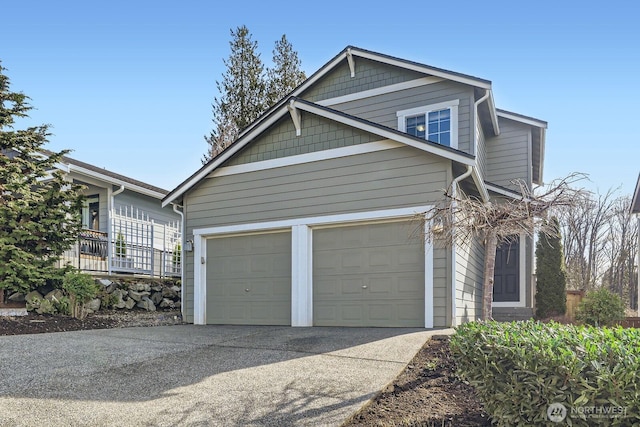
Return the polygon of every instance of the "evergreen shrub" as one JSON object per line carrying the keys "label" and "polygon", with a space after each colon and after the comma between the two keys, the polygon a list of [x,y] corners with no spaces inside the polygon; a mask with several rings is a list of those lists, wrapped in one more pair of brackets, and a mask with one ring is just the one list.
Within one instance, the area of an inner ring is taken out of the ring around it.
{"label": "evergreen shrub", "polygon": [[602,328],[527,321],[509,323],[487,322],[474,322],[465,324],[459,328],[450,343],[452,354],[457,364],[457,373],[474,387],[496,426],[508,426],[557,425],[550,421],[548,410],[562,404],[566,411],[566,418],[563,425],[584,426],[600,425],[613,426],[640,425],[640,353],[638,349],[640,338],[640,329]]}

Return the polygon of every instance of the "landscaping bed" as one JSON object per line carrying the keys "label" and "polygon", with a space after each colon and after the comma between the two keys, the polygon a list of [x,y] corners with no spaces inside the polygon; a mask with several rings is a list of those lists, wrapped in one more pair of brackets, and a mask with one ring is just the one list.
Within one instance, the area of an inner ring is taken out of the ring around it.
{"label": "landscaping bed", "polygon": [[182,324],[182,318],[179,310],[156,311],[152,312],[143,310],[103,310],[91,314],[81,320],[69,316],[40,314],[29,312],[26,316],[0,317],[0,336],[7,335],[32,334],[43,333],[112,328],[156,326]]}
{"label": "landscaping bed", "polygon": [[441,339],[433,339],[428,341],[400,375],[375,398],[345,423],[342,427],[359,426],[435,426],[439,427],[452,426],[460,427],[473,426],[491,426],[490,421],[472,387],[458,379],[455,372],[456,367],[450,353],[448,336]]}

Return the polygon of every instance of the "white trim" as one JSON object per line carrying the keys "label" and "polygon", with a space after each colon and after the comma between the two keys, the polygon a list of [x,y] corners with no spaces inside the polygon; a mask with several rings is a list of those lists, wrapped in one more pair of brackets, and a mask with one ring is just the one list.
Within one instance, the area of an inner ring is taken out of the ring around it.
{"label": "white trim", "polygon": [[[301,102],[297,102],[296,106],[300,109],[335,121],[356,128],[381,136],[381,137],[391,139],[413,147],[465,165],[475,165],[475,159],[455,152],[449,151],[447,147],[434,143],[424,143],[416,141],[412,137],[408,136],[399,135],[395,132],[386,130],[363,122],[352,117],[333,113],[315,105]],[[457,128],[456,130],[456,141],[457,139]]]}
{"label": "white trim", "polygon": [[491,184],[485,182],[486,189],[498,194],[513,198],[520,198],[520,200],[523,196],[520,193],[506,189],[501,188]]}
{"label": "white trim", "polygon": [[[450,109],[450,147],[456,149],[458,148],[458,129],[459,125],[458,120],[458,108],[460,100],[458,99],[454,99],[452,100],[403,110],[397,111],[397,127],[399,131],[406,132],[406,119],[411,117],[425,115],[425,126],[429,125],[427,117],[430,112],[447,109]],[[425,130],[425,134],[428,135],[428,130]]]}
{"label": "white trim", "polygon": [[[425,295],[424,293],[425,311],[425,328],[434,328],[434,269],[434,262],[433,245],[430,240],[425,238],[424,241],[424,266],[425,270],[424,285]],[[425,215],[425,222],[424,224],[425,230],[429,229],[433,226],[432,221],[427,220]]]}
{"label": "white trim", "polygon": [[[226,237],[241,234],[287,231],[291,228],[292,242],[292,291],[291,326],[313,326],[313,308],[312,241],[314,228],[328,225],[341,226],[349,224],[356,225],[367,223],[379,223],[412,218],[429,210],[431,206],[416,206],[404,208],[300,218],[249,224],[243,224],[195,229],[194,233],[194,324],[206,324],[206,247],[208,238]],[[425,328],[432,328],[434,320],[433,295],[433,245],[425,238]]]}
{"label": "white trim", "polygon": [[538,120],[534,118],[524,117],[516,114],[503,111],[497,111],[496,113],[498,117],[506,118],[507,119],[526,124],[543,129],[547,129],[547,123],[543,121]]}
{"label": "white trim", "polygon": [[206,265],[205,263],[207,258],[206,243],[206,239],[202,238],[194,238],[194,325],[206,325]]}
{"label": "white trim", "polygon": [[319,105],[326,106],[330,106],[377,96],[395,92],[414,88],[432,84],[444,81],[444,79],[430,76],[403,82],[380,87],[374,89],[366,90],[346,95],[320,100],[316,102]]}
{"label": "white trim", "polygon": [[291,287],[292,304],[291,311],[291,326],[297,326],[304,327],[313,326],[313,303],[312,280],[312,230],[306,225],[296,225],[291,227],[292,237],[292,257],[291,262],[292,266]]}
{"label": "white trim", "polygon": [[526,307],[526,258],[527,260],[526,247],[527,237],[525,233],[520,233],[519,238],[519,301],[493,302],[493,307]]}
{"label": "white trim", "polygon": [[193,230],[194,236],[199,236],[206,237],[223,234],[245,233],[288,228],[298,225],[317,226],[332,224],[360,222],[372,220],[377,220],[392,219],[398,217],[410,217],[427,211],[432,207],[428,206],[420,206],[382,210],[320,216],[289,219],[264,222],[202,228]]}
{"label": "white trim", "polygon": [[491,89],[491,84],[487,82],[482,82],[472,78],[441,70],[435,69],[431,67],[414,63],[410,63],[397,59],[387,57],[371,52],[364,52],[356,49],[352,49],[352,54],[365,58],[384,63],[402,68],[429,74],[438,77],[446,78],[445,79],[486,89]]}
{"label": "white trim", "polygon": [[[323,107],[311,103],[292,100],[293,105],[298,109],[359,129],[378,135],[383,138],[392,140],[447,159],[455,161],[465,165],[475,165],[475,159],[454,151],[434,143],[424,143],[416,141],[412,137],[400,135],[394,131],[385,129],[366,123],[353,117],[328,111]],[[244,134],[231,146],[190,178],[186,180],[168,194],[162,202],[162,208],[173,202],[199,182],[232,156],[242,149],[250,142],[252,137],[259,134],[289,112],[286,107],[282,106],[273,115],[249,132]]]}
{"label": "white trim", "polygon": [[206,178],[211,178],[258,171],[313,162],[374,152],[403,147],[404,145],[398,142],[386,139],[379,141],[332,149],[273,159],[230,166],[222,167],[216,170]]}
{"label": "white trim", "polygon": [[165,194],[124,181],[99,173],[70,163],[68,167],[69,172],[87,176],[98,179],[101,181],[106,181],[107,183],[121,186],[124,185],[129,190],[156,198],[157,199],[161,199],[167,195]]}

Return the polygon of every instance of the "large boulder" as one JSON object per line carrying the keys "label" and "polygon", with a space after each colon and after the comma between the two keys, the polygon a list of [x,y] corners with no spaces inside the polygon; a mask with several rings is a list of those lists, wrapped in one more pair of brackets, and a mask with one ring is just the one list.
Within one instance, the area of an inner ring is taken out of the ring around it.
{"label": "large boulder", "polygon": [[163,296],[161,292],[152,292],[151,297],[151,299],[155,305],[157,305],[163,300]]}
{"label": "large boulder", "polygon": [[25,300],[29,303],[35,302],[39,302],[45,298],[39,292],[34,290],[30,292],[25,296]]}
{"label": "large boulder", "polygon": [[59,302],[64,295],[62,291],[59,289],[54,289],[46,294],[43,299],[45,299],[52,302]]}
{"label": "large boulder", "polygon": [[117,288],[117,284],[107,279],[98,279],[97,282],[101,287],[104,291],[105,293],[110,294],[114,292]]}
{"label": "large boulder", "polygon": [[86,308],[92,312],[100,311],[101,301],[99,298],[94,298],[96,299],[93,299],[87,303]]}
{"label": "large boulder", "polygon": [[148,311],[156,311],[156,307],[152,300],[146,296],[144,296],[137,304],[136,306],[140,308],[144,309]]}
{"label": "large boulder", "polygon": [[128,289],[139,292],[149,292],[151,291],[151,287],[149,284],[143,283],[136,283],[130,285]]}
{"label": "large boulder", "polygon": [[148,297],[150,294],[150,292],[142,291],[142,292],[131,290],[129,290],[128,293],[129,297],[134,300],[138,302],[142,300],[143,297]]}
{"label": "large boulder", "polygon": [[162,290],[162,297],[174,300],[178,298],[178,293],[174,288],[176,287],[164,287]]}
{"label": "large boulder", "polygon": [[121,309],[125,308],[125,302],[123,298],[125,294],[127,293],[119,289],[116,289],[112,294],[115,298],[115,302],[113,303],[113,307],[117,309]]}
{"label": "large boulder", "polygon": [[13,292],[8,298],[9,301],[16,302],[25,302],[26,299],[24,294],[19,292]]}
{"label": "large boulder", "polygon": [[136,301],[131,298],[129,298],[125,300],[125,308],[129,310],[130,310],[136,305]]}
{"label": "large boulder", "polygon": [[172,299],[163,298],[159,305],[160,308],[175,308],[175,303]]}

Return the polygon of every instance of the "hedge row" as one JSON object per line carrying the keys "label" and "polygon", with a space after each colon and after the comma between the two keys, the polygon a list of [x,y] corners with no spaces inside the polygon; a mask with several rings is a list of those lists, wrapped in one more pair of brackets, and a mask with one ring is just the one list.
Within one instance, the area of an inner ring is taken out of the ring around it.
{"label": "hedge row", "polygon": [[640,426],[640,329],[613,329],[565,325],[528,321],[511,323],[481,322],[467,323],[459,328],[451,340],[451,349],[458,366],[459,376],[474,386],[488,413],[498,426],[532,425],[615,426]]}

